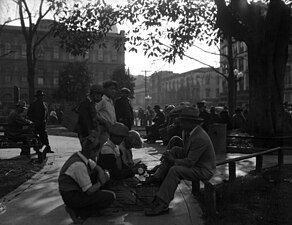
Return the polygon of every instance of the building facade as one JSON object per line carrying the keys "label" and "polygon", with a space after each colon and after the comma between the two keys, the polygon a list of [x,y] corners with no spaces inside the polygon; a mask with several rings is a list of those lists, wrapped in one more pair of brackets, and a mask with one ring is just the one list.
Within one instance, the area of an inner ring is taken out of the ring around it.
{"label": "building facade", "polygon": [[[125,55],[124,48],[116,49],[114,45],[116,38],[125,36],[123,32],[119,34],[117,33],[109,33],[104,41],[106,47],[99,47],[99,45],[95,45],[93,49],[90,49],[84,57],[80,56],[73,56],[60,47],[58,39],[51,36],[49,36],[42,41],[37,50],[37,60],[35,74],[35,89],[43,89],[47,94],[48,100],[50,100],[54,92],[59,86],[59,74],[68,63],[73,63],[77,61],[82,61],[86,60],[89,69],[92,75],[91,80],[92,83],[99,83],[110,78],[114,70],[125,66]],[[26,46],[24,37],[19,26],[5,26],[0,35],[0,100],[2,104],[13,102],[13,86],[18,86],[20,89],[20,93],[21,99],[29,100],[28,99],[27,66],[26,65]],[[38,32],[40,36],[47,32],[52,21],[48,20],[43,20],[40,25]]]}
{"label": "building facade", "polygon": [[158,104],[162,106],[173,104],[173,105],[177,105],[183,102],[188,102],[194,104],[202,100],[206,100],[209,105],[216,105],[219,94],[219,77],[220,75],[210,68],[201,68],[193,70],[183,73],[174,73],[170,71],[162,71],[152,74],[149,81],[150,90],[149,95],[151,96],[151,100],[152,104]]}
{"label": "building facade", "polygon": [[[234,58],[234,69],[236,69],[238,73],[242,73],[243,77],[238,81],[237,86],[237,105],[242,106],[248,103],[249,99],[249,84],[248,61],[248,50],[246,45],[242,42],[234,42],[232,46],[232,50]],[[288,48],[288,58],[285,73],[284,100],[291,104],[292,104],[292,43]],[[220,56],[220,67],[222,72],[228,77],[228,67],[226,55],[228,50],[226,41],[222,41],[220,48],[221,49]],[[220,78],[220,88],[219,90],[220,94],[219,103],[223,104],[227,104],[228,85],[226,79]]]}

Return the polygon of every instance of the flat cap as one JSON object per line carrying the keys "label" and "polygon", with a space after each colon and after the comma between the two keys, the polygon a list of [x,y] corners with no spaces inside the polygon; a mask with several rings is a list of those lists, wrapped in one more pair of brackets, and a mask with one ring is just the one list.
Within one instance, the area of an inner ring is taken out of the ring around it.
{"label": "flat cap", "polygon": [[115,123],[111,125],[109,129],[109,133],[114,135],[121,136],[125,137],[128,136],[129,132],[129,130],[124,124],[117,122],[115,122]]}

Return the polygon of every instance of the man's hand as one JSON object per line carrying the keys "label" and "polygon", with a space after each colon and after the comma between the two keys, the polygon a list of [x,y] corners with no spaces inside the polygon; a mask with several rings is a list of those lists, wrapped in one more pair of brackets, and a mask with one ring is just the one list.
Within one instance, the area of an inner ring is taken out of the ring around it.
{"label": "man's hand", "polygon": [[173,164],[175,163],[175,159],[171,153],[170,151],[166,151],[164,157],[164,158],[168,163]]}

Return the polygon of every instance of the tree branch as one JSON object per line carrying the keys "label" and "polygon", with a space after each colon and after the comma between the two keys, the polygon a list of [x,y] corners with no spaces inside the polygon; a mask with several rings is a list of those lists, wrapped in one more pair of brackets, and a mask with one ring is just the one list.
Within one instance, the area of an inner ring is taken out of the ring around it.
{"label": "tree branch", "polygon": [[22,0],[19,0],[17,4],[18,4],[19,8],[20,19],[22,32],[25,38],[26,42],[28,41],[28,34],[26,30],[26,27],[24,21],[22,5]]}
{"label": "tree branch", "polygon": [[12,53],[15,53],[17,51],[11,50],[10,51],[1,55],[0,56],[0,57],[4,57]]}

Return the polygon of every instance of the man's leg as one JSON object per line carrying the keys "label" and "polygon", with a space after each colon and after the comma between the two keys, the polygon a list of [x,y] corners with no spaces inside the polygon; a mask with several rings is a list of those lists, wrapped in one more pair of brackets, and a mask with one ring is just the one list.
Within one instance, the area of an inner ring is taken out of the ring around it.
{"label": "man's leg", "polygon": [[45,122],[43,122],[41,123],[36,126],[37,132],[39,135],[41,141],[43,145],[46,145],[45,151],[47,152],[45,153],[54,153],[51,149],[50,144],[49,146],[48,134],[47,136],[46,126]]}
{"label": "man's leg", "polygon": [[170,202],[172,201],[173,197],[178,185],[182,179],[191,180],[193,180],[200,179],[202,175],[200,169],[189,168],[181,166],[172,166],[169,170],[159,189],[159,190],[156,194],[156,204],[152,206],[152,208],[145,211],[145,215],[150,216],[154,216],[162,214],[166,212]]}
{"label": "man's leg", "polygon": [[77,192],[61,193],[63,199],[65,204],[69,207],[74,210],[75,213],[83,218],[86,218],[91,216],[97,214],[99,210],[104,209],[108,207],[112,204],[115,199],[115,195],[113,192],[105,190],[100,190],[91,195],[87,195],[86,193],[82,192]]}

